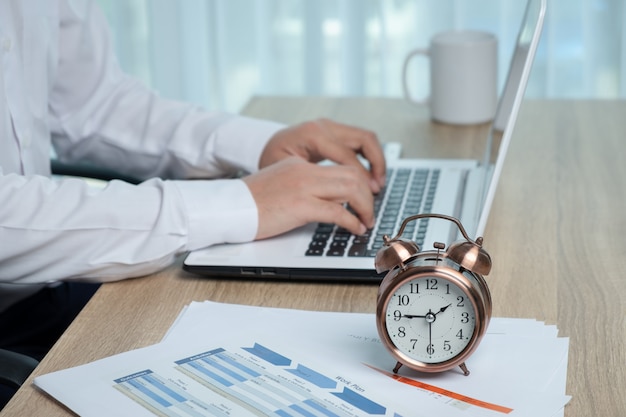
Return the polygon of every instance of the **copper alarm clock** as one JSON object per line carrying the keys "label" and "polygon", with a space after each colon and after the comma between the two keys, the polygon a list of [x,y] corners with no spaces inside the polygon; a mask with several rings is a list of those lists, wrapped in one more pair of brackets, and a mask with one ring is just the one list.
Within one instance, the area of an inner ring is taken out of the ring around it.
{"label": "copper alarm clock", "polygon": [[[385,236],[383,245],[376,255],[375,266],[378,273],[388,271],[381,283],[378,293],[376,315],[377,329],[383,343],[397,361],[394,373],[403,365],[415,370],[425,372],[443,372],[459,366],[465,375],[470,375],[465,361],[474,352],[485,333],[491,316],[492,304],[490,292],[483,275],[487,275],[491,268],[491,257],[482,247],[483,240],[480,236],[475,240],[470,239],[460,221],[454,217],[437,214],[419,214],[406,218],[403,222],[396,237]],[[421,251],[416,243],[401,236],[408,223],[423,218],[435,218],[447,220],[456,224],[464,239],[446,247],[443,243],[435,242],[433,250]]]}

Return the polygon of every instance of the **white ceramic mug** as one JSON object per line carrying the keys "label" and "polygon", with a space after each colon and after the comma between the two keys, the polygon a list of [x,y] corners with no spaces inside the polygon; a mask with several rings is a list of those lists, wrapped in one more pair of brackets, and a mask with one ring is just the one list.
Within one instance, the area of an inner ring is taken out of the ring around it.
{"label": "white ceramic mug", "polygon": [[[443,32],[435,35],[431,40],[429,48],[422,48],[411,51],[405,59],[403,67],[403,85],[405,98],[417,102],[429,104],[432,119],[439,122],[462,125],[483,123],[492,120],[495,114],[497,103],[497,39],[492,33],[465,30]],[[409,90],[408,67],[411,60],[419,54],[430,58],[430,95],[426,99],[420,100],[413,98]]]}

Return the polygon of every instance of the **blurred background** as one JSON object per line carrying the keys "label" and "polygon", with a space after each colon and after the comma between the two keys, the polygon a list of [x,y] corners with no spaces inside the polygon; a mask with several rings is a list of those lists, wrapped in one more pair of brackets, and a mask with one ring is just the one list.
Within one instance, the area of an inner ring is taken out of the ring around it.
{"label": "blurred background", "polygon": [[[253,95],[373,96],[402,97],[402,64],[407,53],[417,47],[426,47],[433,33],[453,29],[478,29],[493,32],[499,39],[499,81],[504,79],[526,1],[522,0],[97,0],[111,24],[115,46],[121,66],[166,97],[189,101],[207,108],[238,112]],[[548,8],[543,34],[526,94],[527,98],[626,98],[626,9],[624,0],[548,0]],[[428,94],[428,66],[426,58],[412,60],[410,82],[417,97]]]}

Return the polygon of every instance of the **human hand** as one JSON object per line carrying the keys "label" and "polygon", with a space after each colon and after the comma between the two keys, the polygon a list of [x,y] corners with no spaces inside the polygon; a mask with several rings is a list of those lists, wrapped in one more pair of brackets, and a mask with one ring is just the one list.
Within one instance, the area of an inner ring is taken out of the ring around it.
{"label": "human hand", "polygon": [[[378,193],[385,184],[386,167],[383,151],[375,134],[367,130],[339,123],[326,119],[320,119],[299,124],[282,130],[276,133],[270,140],[263,151],[260,159],[259,168],[264,168],[290,156],[298,156],[310,162],[317,162],[327,159],[340,165],[351,166],[362,172],[366,177],[372,193]],[[365,157],[369,162],[370,168],[369,173],[357,157],[358,155]]]}
{"label": "human hand", "polygon": [[[373,227],[374,220],[373,211],[373,194],[368,185],[369,176],[366,171],[359,169],[353,165],[338,165],[324,166],[308,162],[301,158],[292,156],[266,167],[254,174],[243,178],[257,205],[259,218],[256,239],[262,239],[277,235],[311,222],[321,222],[334,223],[356,234],[363,234],[369,228]],[[343,203],[348,203],[356,215],[346,209]]]}

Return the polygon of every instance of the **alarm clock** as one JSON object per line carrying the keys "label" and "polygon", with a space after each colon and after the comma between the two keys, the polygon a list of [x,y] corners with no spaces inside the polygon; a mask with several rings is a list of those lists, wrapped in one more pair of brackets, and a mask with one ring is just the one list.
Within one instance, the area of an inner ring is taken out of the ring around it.
{"label": "alarm clock", "polygon": [[[384,236],[384,241],[375,258],[375,268],[378,273],[387,272],[380,285],[377,297],[376,318],[377,329],[383,344],[398,362],[392,372],[397,373],[402,365],[421,372],[443,372],[458,366],[466,376],[470,374],[465,362],[478,346],[486,331],[492,312],[492,302],[489,289],[483,276],[489,274],[491,267],[491,256],[484,250],[482,236],[472,241],[459,220],[450,216],[428,213],[405,218],[396,237]],[[401,236],[408,223],[423,218],[434,218],[446,220],[455,223],[464,239],[451,244],[446,248],[442,242],[434,242],[432,250],[421,251],[416,243]]]}

